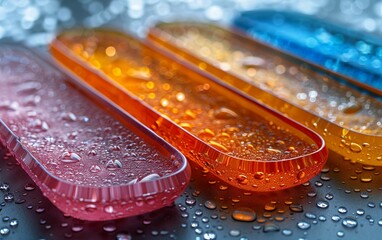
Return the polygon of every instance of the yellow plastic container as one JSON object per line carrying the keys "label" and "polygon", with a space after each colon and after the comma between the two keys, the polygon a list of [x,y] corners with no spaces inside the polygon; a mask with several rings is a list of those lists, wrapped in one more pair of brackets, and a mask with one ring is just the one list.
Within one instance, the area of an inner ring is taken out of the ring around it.
{"label": "yellow plastic container", "polygon": [[382,166],[382,102],[376,98],[360,92],[340,83],[341,79],[336,75],[304,62],[231,30],[208,24],[178,22],[180,23],[162,23],[151,29],[149,33],[149,38],[152,43],[163,48],[192,63],[201,70],[217,77],[224,84],[228,83],[232,87],[241,91],[296,120],[321,134],[330,149],[352,160],[371,165]]}

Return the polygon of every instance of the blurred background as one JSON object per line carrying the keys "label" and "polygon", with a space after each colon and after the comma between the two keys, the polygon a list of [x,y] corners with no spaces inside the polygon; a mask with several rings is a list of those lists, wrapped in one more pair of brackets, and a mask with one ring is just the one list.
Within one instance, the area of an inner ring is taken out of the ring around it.
{"label": "blurred background", "polygon": [[29,46],[42,46],[48,44],[57,30],[76,26],[97,27],[106,25],[115,27],[144,38],[147,27],[159,20],[174,19],[184,19],[202,21],[218,22],[222,24],[228,24],[235,15],[241,11],[260,9],[271,9],[295,11],[313,15],[334,22],[338,23],[350,28],[382,36],[382,1],[376,0],[254,0],[142,0],[113,0],[109,1],[95,0],[75,0],[71,1],[49,0],[0,0],[0,40],[4,41],[21,42]]}

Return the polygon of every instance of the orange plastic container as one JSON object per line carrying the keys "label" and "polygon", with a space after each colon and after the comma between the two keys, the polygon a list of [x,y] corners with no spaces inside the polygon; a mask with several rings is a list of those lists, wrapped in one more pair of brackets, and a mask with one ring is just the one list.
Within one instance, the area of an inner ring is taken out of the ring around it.
{"label": "orange plastic container", "polygon": [[26,49],[12,46],[0,46],[0,141],[15,157],[22,167],[50,201],[66,214],[79,219],[100,221],[121,218],[146,213],[172,204],[187,186],[191,175],[190,166],[182,154],[125,112],[92,91],[87,91],[86,95],[67,81],[68,77]]}
{"label": "orange plastic container", "polygon": [[281,112],[314,130],[323,136],[327,144],[328,148],[352,160],[366,164],[382,166],[382,102],[378,99],[360,92],[340,83],[341,78],[320,68],[304,62],[231,30],[209,24],[177,22],[179,23],[162,23],[151,29],[148,36],[151,42],[194,64],[201,70],[217,77],[223,82]]}
{"label": "orange plastic container", "polygon": [[77,84],[93,88],[100,92],[148,126],[192,160],[224,181],[239,188],[254,191],[271,191],[291,187],[305,182],[317,174],[326,162],[327,154],[323,139],[311,130],[260,104],[217,83],[217,79],[209,78],[182,65],[157,50],[121,33],[110,30],[88,30],[80,29],[62,32],[51,44],[51,53],[60,64],[71,74],[79,77]]}

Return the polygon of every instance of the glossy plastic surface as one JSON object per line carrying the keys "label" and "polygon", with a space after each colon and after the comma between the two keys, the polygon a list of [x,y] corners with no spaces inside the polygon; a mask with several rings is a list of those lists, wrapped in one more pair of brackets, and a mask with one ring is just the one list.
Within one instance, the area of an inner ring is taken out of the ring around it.
{"label": "glossy plastic surface", "polygon": [[26,49],[3,45],[0,49],[0,140],[9,150],[50,201],[66,214],[78,218],[88,220],[105,220],[137,215],[169,205],[181,194],[187,185],[190,177],[190,169],[184,156],[151,131],[125,113],[92,92],[87,92],[88,98],[66,81],[67,77],[38,58]]}
{"label": "glossy plastic surface", "polygon": [[270,11],[264,11],[253,11],[241,13],[233,22],[234,26],[246,31],[251,36],[304,59],[317,64],[348,77],[347,79],[382,96],[382,40],[360,32],[355,32],[340,26],[331,24],[321,19],[299,13]]}
{"label": "glossy plastic surface", "polygon": [[89,85],[102,93],[155,131],[180,150],[190,159],[194,161],[223,180],[237,187],[253,191],[272,191],[286,188],[303,183],[318,173],[327,159],[327,151],[321,137],[308,129],[262,105],[218,84],[214,80],[194,71],[193,65],[190,69],[156,50],[141,43],[124,34],[108,30],[88,30],[80,29],[65,32],[59,35],[51,45],[52,54],[67,70],[80,77],[85,85]]}
{"label": "glossy plastic surface", "polygon": [[203,70],[218,77],[223,81],[285,114],[316,131],[324,137],[329,148],[355,161],[373,165],[382,165],[382,104],[378,99],[368,96],[339,83],[333,75],[253,40],[230,30],[207,24],[184,23],[164,23],[158,25],[150,31],[149,37],[153,42],[193,63]]}

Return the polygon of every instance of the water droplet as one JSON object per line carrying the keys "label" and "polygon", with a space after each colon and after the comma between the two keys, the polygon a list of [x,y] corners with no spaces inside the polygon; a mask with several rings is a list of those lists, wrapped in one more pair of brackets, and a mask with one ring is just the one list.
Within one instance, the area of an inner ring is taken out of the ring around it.
{"label": "water droplet", "polygon": [[207,230],[203,235],[203,239],[206,240],[213,240],[217,238],[217,236],[215,232],[211,230]]}
{"label": "water droplet", "polygon": [[376,168],[374,166],[368,165],[363,165],[362,168],[363,170],[370,171],[374,171]]}
{"label": "water droplet", "polygon": [[194,205],[195,205],[196,201],[196,199],[191,197],[187,198],[186,197],[185,202],[186,204],[191,206]]}
{"label": "water droplet", "polygon": [[344,207],[339,207],[338,212],[342,214],[343,214],[347,213],[347,209]]}
{"label": "water droplet", "polygon": [[303,206],[300,204],[293,204],[289,206],[290,210],[293,212],[303,212]]}
{"label": "water droplet", "polygon": [[235,210],[234,210],[232,214],[232,217],[234,220],[246,222],[251,222],[255,220],[256,220],[257,215],[256,214],[252,209],[248,208],[239,208]]}
{"label": "water droplet", "polygon": [[113,213],[114,211],[114,210],[113,206],[109,205],[104,207],[104,211],[107,213]]}
{"label": "water droplet", "polygon": [[262,227],[259,225],[254,225],[253,224],[252,229],[256,230],[260,230]]}
{"label": "water droplet", "polygon": [[337,234],[338,237],[344,237],[345,233],[342,231],[338,231]]}
{"label": "water droplet", "polygon": [[17,227],[19,223],[20,222],[16,219],[11,219],[9,223],[9,225],[13,228]]}
{"label": "water droplet", "polygon": [[309,229],[311,225],[309,223],[302,221],[297,223],[297,227],[303,230],[305,230]]}
{"label": "water droplet", "polygon": [[122,163],[118,160],[109,160],[106,164],[106,168],[111,171],[118,170],[116,169],[122,168]]}
{"label": "water droplet", "polygon": [[356,153],[360,152],[362,151],[362,147],[358,144],[353,142],[350,144],[350,150]]}
{"label": "water droplet", "polygon": [[240,236],[241,232],[239,230],[233,229],[229,231],[229,235],[233,237],[236,237]]}
{"label": "water droplet", "polygon": [[10,229],[7,227],[1,227],[0,230],[0,234],[3,236],[8,235],[10,233]]}
{"label": "water droplet", "polygon": [[237,113],[234,111],[228,108],[223,107],[214,111],[214,117],[217,119],[225,120],[226,119],[234,119],[238,117]]}
{"label": "water droplet", "polygon": [[2,183],[0,186],[0,190],[4,192],[7,191],[11,190],[10,189],[10,187],[8,183]]}
{"label": "water droplet", "polygon": [[368,183],[372,181],[373,180],[372,176],[364,175],[366,176],[362,176],[360,180],[361,182]]}
{"label": "water droplet", "polygon": [[42,213],[46,210],[42,207],[39,207],[34,211],[37,213]]}
{"label": "water droplet", "polygon": [[371,202],[370,201],[367,205],[369,206],[367,207],[374,208],[376,207],[375,203]]}
{"label": "water droplet", "polygon": [[95,212],[97,208],[98,207],[94,204],[87,204],[85,207],[85,211],[90,212]]}
{"label": "water droplet", "polygon": [[92,165],[90,168],[90,172],[95,173],[97,173],[101,171],[101,170],[100,166],[96,165]]}
{"label": "water droplet", "polygon": [[342,218],[337,215],[334,215],[330,218],[335,222],[341,221],[339,220]]}
{"label": "water droplet", "polygon": [[209,218],[207,217],[203,217],[202,220],[203,223],[208,223],[209,222]]}
{"label": "water droplet", "polygon": [[161,176],[156,173],[152,173],[148,175],[141,179],[140,182],[146,182],[155,180],[161,178],[159,177]]}
{"label": "water droplet", "polygon": [[315,184],[316,187],[322,187],[323,185],[323,183],[319,181],[316,181]]}
{"label": "water droplet", "polygon": [[358,223],[356,219],[351,217],[347,217],[342,220],[342,225],[348,228],[355,228],[358,224]]}
{"label": "water droplet", "polygon": [[335,196],[331,193],[327,193],[325,196],[326,199],[328,200],[332,200],[334,197]]}
{"label": "water droplet", "polygon": [[132,236],[130,234],[126,233],[118,233],[116,236],[116,240],[132,240]]}
{"label": "water droplet", "polygon": [[62,113],[61,117],[63,120],[76,121],[77,119],[77,117],[74,113],[70,112],[65,112],[67,113]]}
{"label": "water droplet", "polygon": [[76,226],[72,226],[71,230],[74,232],[81,232],[84,228],[85,227],[78,225],[74,225]]}
{"label": "water droplet", "polygon": [[261,180],[265,178],[263,177],[265,177],[263,172],[257,172],[254,174],[254,178],[258,180]]}
{"label": "water droplet", "polygon": [[275,232],[280,231],[280,227],[279,226],[275,224],[270,222],[266,222],[264,225],[263,230],[263,232],[267,233],[268,232]]}
{"label": "water droplet", "polygon": [[307,196],[312,197],[318,196],[317,195],[317,193],[313,191],[312,192],[308,192],[307,195]]}
{"label": "water droplet", "polygon": [[291,236],[293,233],[293,231],[289,229],[283,229],[282,232],[283,235],[287,236]]}
{"label": "water droplet", "polygon": [[299,173],[298,171],[297,178],[298,180],[299,178],[299,180],[305,177],[305,175],[306,175],[304,171],[300,171]]}
{"label": "water droplet", "polygon": [[272,202],[268,202],[270,203],[266,203],[264,207],[265,210],[268,211],[274,211],[276,208],[276,204]]}
{"label": "water droplet", "polygon": [[365,214],[365,211],[362,209],[357,209],[356,214],[361,216]]}
{"label": "water droplet", "polygon": [[237,176],[236,179],[237,180],[239,184],[244,185],[248,184],[249,181],[248,180],[247,176],[243,174],[241,174]]}
{"label": "water droplet", "polygon": [[305,217],[307,217],[309,219],[316,219],[317,216],[315,214],[311,213],[305,213]]}
{"label": "water droplet", "polygon": [[196,211],[195,209],[195,214],[196,216],[200,216],[204,214],[203,213],[202,210],[198,209]]}
{"label": "water droplet", "polygon": [[193,222],[192,221],[190,225],[191,227],[192,228],[197,228],[199,225],[199,223],[194,221]]}
{"label": "water droplet", "polygon": [[320,178],[321,180],[326,181],[330,181],[331,178],[329,176],[325,175],[321,175]]}
{"label": "water droplet", "polygon": [[200,234],[204,231],[200,228],[196,228],[195,231],[195,233],[199,235]]}
{"label": "water droplet", "polygon": [[12,202],[14,199],[14,195],[13,194],[8,192],[9,193],[4,194],[4,201],[7,202]]}
{"label": "water droplet", "polygon": [[28,191],[33,191],[35,188],[36,187],[35,184],[31,183],[27,183],[24,187],[25,190]]}
{"label": "water droplet", "polygon": [[229,151],[228,150],[228,148],[227,148],[223,145],[217,142],[213,141],[209,141],[208,143],[213,147],[220,151],[225,152]]}
{"label": "water droplet", "polygon": [[365,193],[361,193],[360,196],[361,198],[365,199],[369,198],[369,197],[368,193],[364,192]]}
{"label": "water droplet", "polygon": [[106,224],[103,226],[103,230],[106,232],[111,233],[109,232],[114,232],[117,228],[114,224],[109,223],[107,224]]}
{"label": "water droplet", "polygon": [[217,207],[215,202],[208,200],[206,201],[205,201],[204,205],[206,208],[212,210],[217,208],[215,207]]}
{"label": "water droplet", "polygon": [[329,202],[328,202],[324,200],[321,200],[317,202],[316,205],[318,207],[322,209],[325,209],[329,207]]}
{"label": "water droplet", "polygon": [[64,163],[74,163],[80,161],[81,159],[80,155],[79,155],[76,153],[67,151],[63,153],[61,157],[61,161]]}

